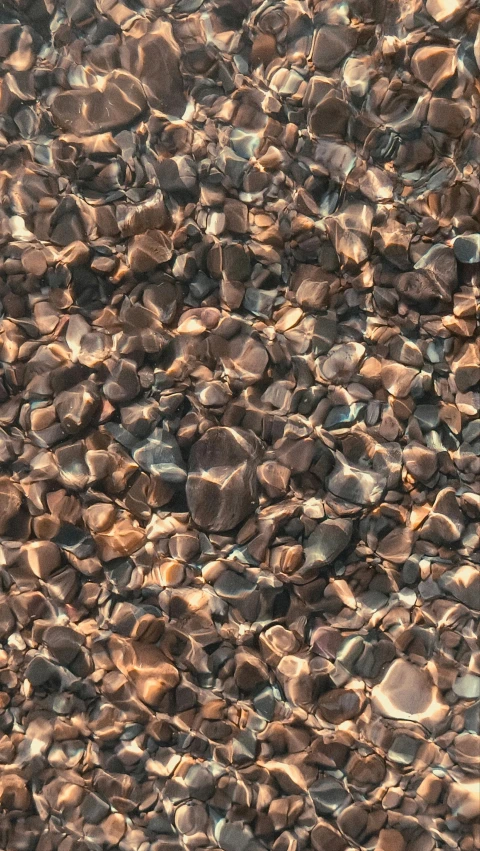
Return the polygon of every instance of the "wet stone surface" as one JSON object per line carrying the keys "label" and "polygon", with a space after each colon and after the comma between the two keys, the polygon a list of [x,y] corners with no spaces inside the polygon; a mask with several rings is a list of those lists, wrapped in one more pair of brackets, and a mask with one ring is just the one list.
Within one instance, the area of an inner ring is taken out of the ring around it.
{"label": "wet stone surface", "polygon": [[3,0],[0,13],[0,845],[5,851],[434,851],[475,851],[479,845],[480,571],[480,359],[478,329],[480,275],[479,136],[480,15],[476,4],[457,0],[378,0],[253,2],[242,0]]}

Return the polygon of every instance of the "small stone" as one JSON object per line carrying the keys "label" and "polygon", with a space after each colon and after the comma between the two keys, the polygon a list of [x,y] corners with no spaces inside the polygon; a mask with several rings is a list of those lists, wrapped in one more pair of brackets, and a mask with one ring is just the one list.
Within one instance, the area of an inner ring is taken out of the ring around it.
{"label": "small stone", "polygon": [[475,233],[473,234],[457,236],[453,242],[453,247],[456,258],[462,263],[469,264],[480,262],[480,233]]}
{"label": "small stone", "polygon": [[428,121],[433,130],[442,132],[453,137],[458,137],[461,135],[466,123],[466,117],[462,111],[460,106],[443,98],[433,98],[430,104],[428,115]]}
{"label": "small stone", "polygon": [[386,828],[388,829],[381,829],[379,833],[377,844],[375,846],[375,851],[405,851],[406,845],[405,840],[400,830]]}
{"label": "small stone", "polygon": [[438,690],[434,685],[428,672],[402,659],[397,659],[389,668],[381,683],[373,688],[372,695],[374,707],[381,714],[390,718],[410,720],[419,722],[430,728],[444,718],[448,711],[448,707],[442,700]]}
{"label": "small stone", "polygon": [[59,684],[60,682],[60,674],[58,668],[41,655],[36,655],[30,662],[25,672],[25,676],[34,688],[44,686],[49,682]]}
{"label": "small stone", "polygon": [[60,664],[69,665],[77,656],[84,641],[83,636],[71,628],[58,626],[53,626],[47,628],[43,636],[43,641],[49,650],[54,656]]}
{"label": "small stone", "polygon": [[310,787],[309,791],[313,801],[316,813],[319,815],[330,815],[335,813],[341,808],[343,809],[345,805],[351,798],[341,782],[332,778],[325,777],[318,780]]}
{"label": "small stone", "polygon": [[460,509],[455,495],[455,491],[451,488],[445,488],[438,493],[433,507],[421,529],[421,537],[438,544],[449,544],[459,540],[464,530],[465,523],[465,519]]}
{"label": "small stone", "polygon": [[309,537],[305,546],[305,557],[304,570],[316,567],[322,567],[332,563],[343,551],[348,545],[352,536],[353,526],[352,522],[348,520],[328,520],[328,519],[318,525]]}
{"label": "small stone", "polygon": [[109,805],[98,796],[90,792],[84,798],[81,807],[81,811],[87,823],[92,824],[100,824],[107,815],[110,809]]}
{"label": "small stone", "polygon": [[416,791],[418,796],[425,800],[429,804],[437,804],[443,789],[443,783],[441,779],[430,773],[422,780]]}
{"label": "small stone", "polygon": [[60,252],[59,259],[60,261],[68,266],[75,267],[84,265],[89,260],[90,254],[90,249],[85,243],[79,240],[75,240],[69,244]]}
{"label": "small stone", "polygon": [[272,461],[268,461],[258,467],[257,472],[258,480],[269,496],[275,498],[287,492],[290,476],[290,469],[287,467]]}
{"label": "small stone", "polygon": [[31,804],[31,798],[26,781],[15,773],[7,773],[0,780],[0,799],[2,806],[7,810],[25,811]]}
{"label": "small stone", "polygon": [[474,778],[472,779],[466,779],[462,781],[454,782],[450,785],[447,800],[447,804],[451,809],[454,817],[459,817],[463,819],[470,820],[477,818],[480,814],[480,805],[478,793],[478,780]]}
{"label": "small stone", "polygon": [[439,300],[443,302],[448,302],[450,297],[449,287],[440,277],[436,277],[428,272],[418,269],[410,272],[406,272],[395,278],[394,285],[401,298],[403,298],[409,303],[426,304]]}
{"label": "small stone", "polygon": [[416,443],[412,441],[409,445],[404,448],[403,455],[406,468],[411,475],[416,479],[425,483],[430,481],[437,471],[437,455],[435,451]]}
{"label": "small stone", "polygon": [[330,824],[322,819],[318,819],[316,824],[311,833],[311,841],[314,851],[346,851],[347,843],[341,834],[336,831]]}
{"label": "small stone", "polygon": [[180,676],[177,670],[166,658],[159,648],[151,644],[145,644],[135,641],[127,641],[117,637],[110,639],[112,659],[121,672],[125,674],[132,683],[139,698],[149,706],[158,707],[164,695],[178,684]]}
{"label": "small stone", "polygon": [[221,827],[219,835],[219,840],[220,848],[224,851],[246,851],[253,839],[251,831],[248,826],[244,826],[241,822],[236,822],[232,823],[224,822]]}
{"label": "small stone", "polygon": [[138,118],[146,107],[146,99],[142,88],[137,79],[124,71],[114,70],[102,78],[102,84],[97,88],[79,88],[57,94],[51,106],[53,120],[64,130],[69,131],[81,136],[106,132]]}
{"label": "small stone", "polygon": [[388,757],[394,762],[401,765],[410,765],[414,760],[419,747],[419,741],[403,734],[396,737],[388,752]]}
{"label": "small stone", "polygon": [[393,530],[384,537],[378,544],[376,548],[377,554],[382,558],[395,564],[403,564],[411,554],[415,537],[413,531],[407,528],[399,528]]}
{"label": "small stone", "polygon": [[421,47],[416,50],[412,60],[411,67],[413,72],[416,77],[433,91],[442,88],[445,84],[454,74],[456,69],[457,63],[456,53],[454,49],[441,46],[429,45],[431,46]]}
{"label": "small stone", "polygon": [[136,397],[140,390],[140,384],[138,378],[138,369],[134,361],[124,358],[112,363],[109,375],[103,386],[103,393],[108,400],[113,403],[126,402],[130,401]]}
{"label": "small stone", "polygon": [[20,561],[26,565],[32,572],[36,576],[45,581],[60,565],[61,558],[59,549],[57,545],[51,541],[29,541],[22,549],[20,555]]}
{"label": "small stone", "polygon": [[131,267],[135,273],[140,274],[154,270],[156,267],[165,263],[172,257],[173,251],[173,246],[170,237],[161,230],[149,230],[137,236],[135,236],[130,240],[128,252],[128,260]]}
{"label": "small stone", "polygon": [[5,475],[0,478],[0,533],[4,534],[10,521],[15,517],[20,509],[22,501],[22,494],[19,488]]}
{"label": "small stone", "polygon": [[43,252],[34,248],[33,250],[25,252],[22,256],[22,265],[26,272],[40,278],[44,275],[47,270],[47,262]]}
{"label": "small stone", "polygon": [[143,233],[151,230],[162,229],[168,225],[169,219],[163,198],[162,193],[158,192],[142,203],[134,206],[119,204],[116,209],[116,216],[119,228],[122,236],[128,237]]}
{"label": "small stone", "polygon": [[355,373],[361,360],[365,353],[364,346],[354,343],[348,343],[337,346],[334,346],[329,354],[321,366],[321,371],[323,375],[327,379],[333,383],[342,383],[350,381]]}
{"label": "small stone", "polygon": [[345,689],[334,689],[321,696],[318,702],[318,709],[322,716],[328,721],[333,724],[339,724],[354,718],[360,713],[361,707],[361,701],[356,692]]}
{"label": "small stone", "polygon": [[315,39],[312,60],[316,68],[323,71],[331,71],[350,53],[355,46],[356,42],[356,34],[352,28],[344,26],[323,26],[318,31]]}
{"label": "small stone", "polygon": [[417,370],[409,367],[398,364],[392,364],[386,361],[382,368],[381,378],[384,388],[390,393],[396,397],[403,398],[407,396],[410,392],[413,380],[417,374]]}
{"label": "small stone", "polygon": [[437,23],[444,25],[450,24],[463,10],[463,6],[460,0],[426,0],[426,7],[427,11]]}
{"label": "small stone", "polygon": [[456,385],[459,391],[463,393],[474,387],[480,380],[480,356],[477,347],[473,344],[466,342],[452,363]]}
{"label": "small stone", "polygon": [[248,206],[242,202],[232,199],[227,199],[224,204],[225,224],[227,229],[232,232],[243,234],[247,232],[248,226]]}
{"label": "small stone", "polygon": [[188,505],[195,523],[202,528],[217,531],[230,530],[253,511],[257,502],[256,469],[260,454],[260,442],[245,430],[230,428],[214,428],[209,430],[194,446],[190,456],[186,491]]}
{"label": "small stone", "polygon": [[386,771],[386,766],[384,760],[376,754],[371,754],[364,756],[360,756],[360,754],[353,754],[348,763],[348,781],[354,788],[363,791],[377,787],[381,784],[385,777]]}
{"label": "small stone", "polygon": [[283,466],[287,467],[294,474],[306,472],[311,466],[315,452],[315,443],[311,438],[306,438],[297,440],[288,438],[284,438],[275,445],[275,451],[278,462]]}
{"label": "small stone", "polygon": [[94,542],[91,536],[77,526],[67,522],[63,522],[53,541],[59,548],[74,555],[80,559],[87,558],[94,554],[95,548]]}
{"label": "small stone", "polygon": [[334,495],[349,502],[361,505],[371,505],[380,502],[387,484],[386,479],[382,474],[366,468],[361,468],[350,465],[341,453],[337,453],[334,468],[328,479],[328,490]]}
{"label": "small stone", "polygon": [[478,699],[480,696],[480,677],[470,674],[466,674],[466,675],[459,677],[453,685],[453,690],[459,697],[467,699]]}
{"label": "small stone", "polygon": [[339,136],[344,138],[347,128],[351,112],[347,102],[343,100],[332,90],[315,107],[310,114],[309,123],[311,131],[315,136],[332,135]]}
{"label": "small stone", "polygon": [[58,395],[55,401],[55,406],[58,417],[64,429],[67,434],[76,435],[85,428],[99,410],[101,402],[99,393],[96,386],[93,382],[85,381],[70,390],[64,391]]}
{"label": "small stone", "polygon": [[[149,103],[153,108],[169,115],[182,117],[186,103],[183,78],[179,68],[180,48],[172,34],[171,25],[166,21],[156,20],[154,25],[140,38],[136,37],[132,42],[127,40],[124,46],[124,56],[128,69],[135,78],[141,81],[146,92]],[[148,8],[153,9],[158,7],[149,3]],[[124,124],[129,119],[124,118]]]}
{"label": "small stone", "polygon": [[164,428],[156,428],[145,441],[139,443],[133,452],[133,458],[140,467],[147,472],[157,476],[164,481],[174,485],[180,485],[186,481],[185,465],[179,448],[174,436]]}

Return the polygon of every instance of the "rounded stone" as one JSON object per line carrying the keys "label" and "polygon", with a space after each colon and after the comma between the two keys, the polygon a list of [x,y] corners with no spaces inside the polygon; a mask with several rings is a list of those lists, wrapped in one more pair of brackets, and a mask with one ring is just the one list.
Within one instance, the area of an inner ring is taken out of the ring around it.
{"label": "rounded stone", "polygon": [[187,502],[194,521],[200,528],[212,531],[225,531],[233,528],[254,511],[257,501],[257,481],[256,470],[261,457],[261,445],[259,440],[252,434],[242,429],[222,427],[216,427],[208,430],[202,438],[195,443],[190,454],[186,490]]}

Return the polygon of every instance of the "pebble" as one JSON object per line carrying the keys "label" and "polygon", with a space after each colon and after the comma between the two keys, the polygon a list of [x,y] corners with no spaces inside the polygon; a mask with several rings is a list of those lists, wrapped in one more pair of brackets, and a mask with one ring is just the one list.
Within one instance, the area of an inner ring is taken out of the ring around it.
{"label": "pebble", "polygon": [[348,520],[327,520],[319,524],[309,537],[305,547],[305,567],[306,569],[330,564],[344,551],[350,540],[352,533],[352,523]]}
{"label": "pebble", "polygon": [[244,430],[224,427],[209,429],[205,434],[193,447],[190,457],[186,489],[187,502],[194,521],[201,529],[219,531],[229,531],[253,512],[257,501],[257,486],[256,469],[261,456],[261,447],[260,442]]}
{"label": "pebble", "polygon": [[446,717],[448,708],[441,698],[427,671],[401,659],[397,659],[389,668],[381,683],[372,690],[372,698],[378,710],[387,717],[399,719],[406,719],[419,722],[430,728]]}
{"label": "pebble", "polygon": [[480,233],[474,233],[474,234],[456,237],[453,243],[454,252],[456,257],[460,263],[470,264],[480,262]]}
{"label": "pebble", "polygon": [[99,87],[79,88],[56,94],[51,106],[53,119],[62,130],[69,131],[80,136],[103,133],[118,128],[139,118],[146,106],[145,94],[137,79],[123,71],[115,70],[103,77]]}

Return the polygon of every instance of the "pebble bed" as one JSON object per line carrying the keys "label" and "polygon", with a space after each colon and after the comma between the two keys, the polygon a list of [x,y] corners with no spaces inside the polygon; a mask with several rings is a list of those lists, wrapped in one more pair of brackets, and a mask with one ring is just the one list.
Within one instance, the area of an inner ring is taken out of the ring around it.
{"label": "pebble bed", "polygon": [[478,327],[480,299],[480,10],[470,0],[143,0],[0,0],[0,849],[7,851],[473,851],[480,848],[480,652],[478,642],[480,598],[480,361]]}

